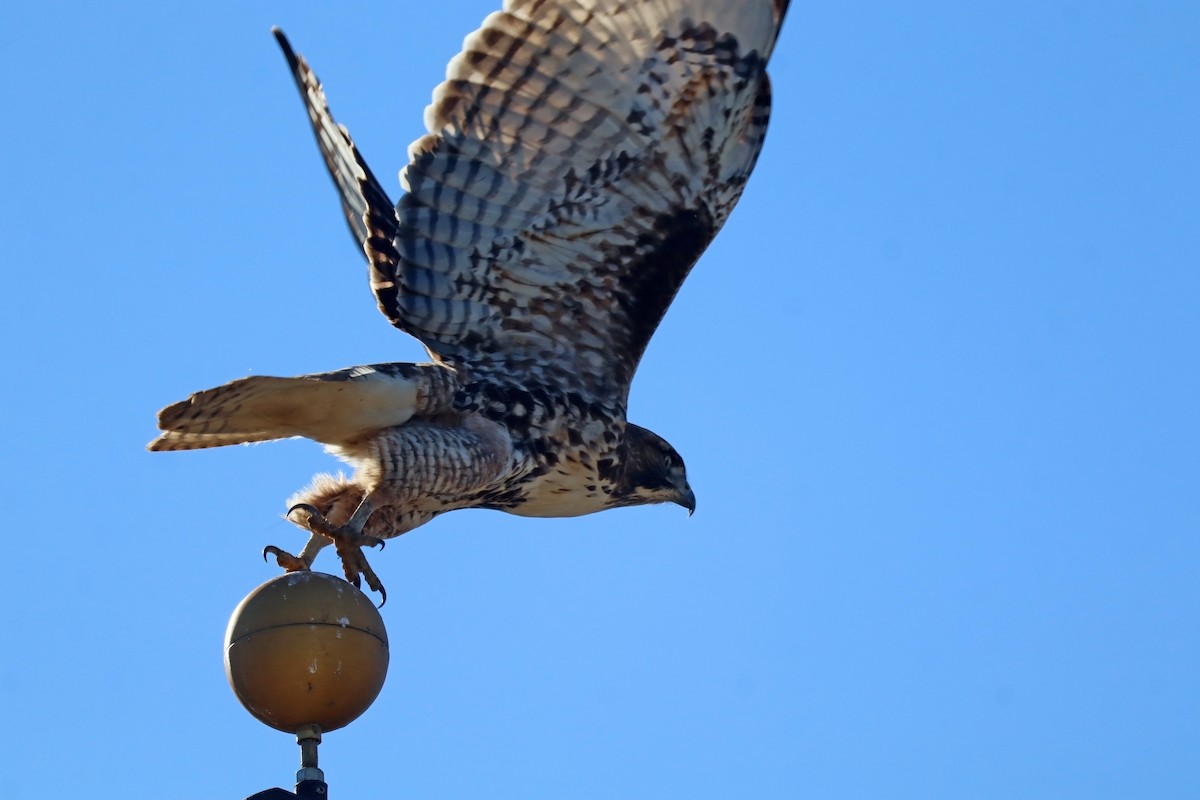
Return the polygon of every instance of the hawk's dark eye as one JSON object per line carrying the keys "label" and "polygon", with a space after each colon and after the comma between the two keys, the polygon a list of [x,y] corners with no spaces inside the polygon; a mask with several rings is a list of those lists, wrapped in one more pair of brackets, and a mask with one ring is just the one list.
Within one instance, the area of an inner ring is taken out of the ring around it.
{"label": "hawk's dark eye", "polygon": [[672,459],[669,455],[663,456],[662,467],[664,472],[668,472],[672,469],[673,463]]}

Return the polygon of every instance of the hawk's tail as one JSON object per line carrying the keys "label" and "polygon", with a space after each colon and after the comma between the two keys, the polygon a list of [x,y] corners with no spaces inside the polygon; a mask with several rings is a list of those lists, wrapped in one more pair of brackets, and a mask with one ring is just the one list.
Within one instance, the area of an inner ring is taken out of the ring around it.
{"label": "hawk's tail", "polygon": [[457,383],[453,372],[437,365],[386,364],[290,378],[263,376],[248,377],[193,394],[190,398],[164,408],[158,415],[158,426],[164,432],[147,446],[153,451],[198,449],[300,436],[326,444],[347,444],[384,428],[401,425],[415,414],[433,413],[448,407]]}

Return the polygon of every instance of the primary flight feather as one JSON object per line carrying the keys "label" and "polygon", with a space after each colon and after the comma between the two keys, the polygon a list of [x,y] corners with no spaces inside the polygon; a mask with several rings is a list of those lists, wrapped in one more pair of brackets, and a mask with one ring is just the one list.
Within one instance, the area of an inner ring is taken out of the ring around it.
{"label": "primary flight feather", "polygon": [[350,227],[367,258],[369,282],[380,309],[393,325],[417,338],[429,352],[430,363],[373,365],[293,378],[252,376],[201,392],[162,410],[152,450],[183,450],[300,436],[319,441],[357,470],[350,478],[321,476],[293,498],[289,517],[312,535],[298,556],[268,547],[285,570],[308,569],[321,548],[334,543],[348,579],[384,591],[360,549],[408,531],[451,509],[490,508],[527,516],[572,516],[623,506],[667,501],[695,509],[682,459],[663,438],[626,420],[628,391],[642,354],[676,292],[741,195],[761,148],[771,108],[767,65],[788,0],[510,0],[466,39],[424,114],[428,134],[410,145],[399,202],[394,205],[343,127],[334,122],[318,79],[276,30]]}

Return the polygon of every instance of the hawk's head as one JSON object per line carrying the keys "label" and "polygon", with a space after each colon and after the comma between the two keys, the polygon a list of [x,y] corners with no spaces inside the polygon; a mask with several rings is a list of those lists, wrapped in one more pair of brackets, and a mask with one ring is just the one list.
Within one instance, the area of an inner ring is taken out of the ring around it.
{"label": "hawk's head", "polygon": [[624,506],[668,502],[679,504],[692,513],[695,509],[695,495],[688,484],[683,460],[670,444],[651,431],[630,423],[626,427],[626,452],[611,500],[611,506]]}

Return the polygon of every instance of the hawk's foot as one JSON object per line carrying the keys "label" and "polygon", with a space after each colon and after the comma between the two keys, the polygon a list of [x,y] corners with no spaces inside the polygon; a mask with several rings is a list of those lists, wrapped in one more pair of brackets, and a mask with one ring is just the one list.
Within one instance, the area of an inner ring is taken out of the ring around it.
{"label": "hawk's foot", "polygon": [[[370,566],[362,552],[362,547],[384,547],[385,542],[377,538],[363,535],[361,531],[351,524],[334,526],[313,506],[306,504],[298,504],[287,511],[287,517],[312,533],[329,539],[334,545],[342,564],[346,580],[358,588],[365,581],[370,589],[381,594],[380,608],[386,601],[387,593],[377,575]],[[272,552],[276,554],[281,567],[288,568],[276,547]],[[302,559],[294,558],[296,562],[304,563]]]}
{"label": "hawk's foot", "polygon": [[279,567],[283,568],[287,572],[308,571],[312,566],[302,558],[291,554],[274,545],[269,545],[263,548],[263,558],[265,562],[268,558],[268,555],[273,555]]}

